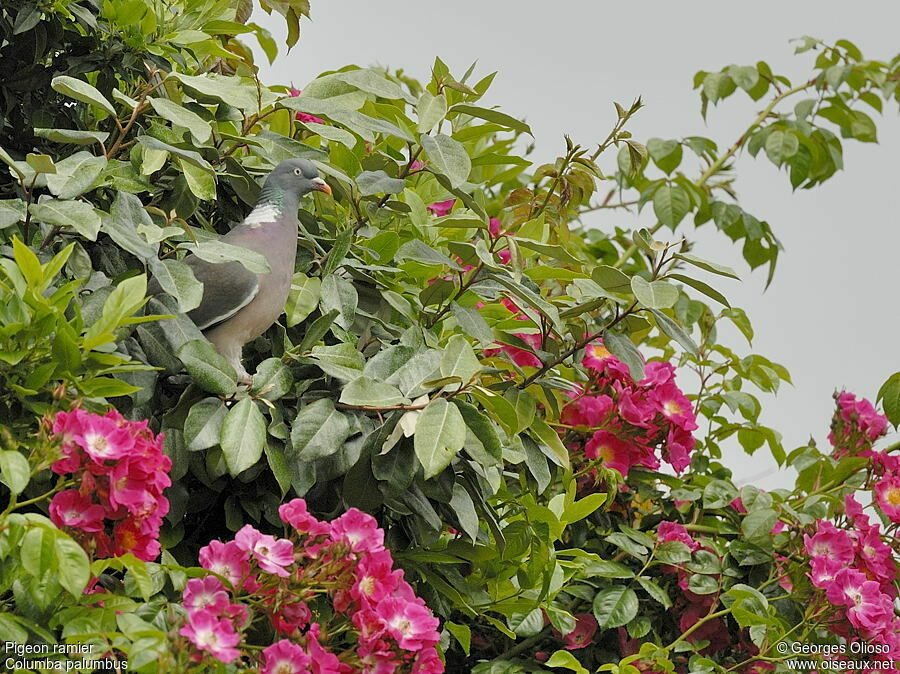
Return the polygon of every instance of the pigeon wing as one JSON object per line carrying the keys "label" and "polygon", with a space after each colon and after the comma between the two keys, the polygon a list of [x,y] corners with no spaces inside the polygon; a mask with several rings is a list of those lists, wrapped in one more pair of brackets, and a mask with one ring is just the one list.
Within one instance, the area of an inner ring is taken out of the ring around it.
{"label": "pigeon wing", "polygon": [[210,263],[192,255],[184,260],[191,268],[195,276],[203,285],[203,295],[200,306],[187,313],[200,330],[206,330],[231,318],[254,299],[260,290],[257,275],[247,269],[240,262]]}

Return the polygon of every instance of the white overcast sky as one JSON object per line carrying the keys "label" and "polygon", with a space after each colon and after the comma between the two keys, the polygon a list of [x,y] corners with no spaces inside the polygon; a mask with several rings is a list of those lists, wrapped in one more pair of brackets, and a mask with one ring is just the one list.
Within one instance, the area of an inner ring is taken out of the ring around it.
{"label": "white overcast sky", "polygon": [[[626,105],[640,94],[646,105],[629,127],[637,140],[705,135],[727,148],[762,107],[739,95],[711,110],[704,124],[691,78],[696,71],[766,60],[775,71],[798,80],[810,71],[810,55],[794,56],[789,40],[809,34],[832,42],[843,37],[856,43],[868,59],[888,60],[899,51],[900,3],[891,1],[779,0],[733,3],[714,1],[610,3],[597,0],[493,0],[449,3],[438,0],[311,0],[313,21],[303,21],[300,43],[271,67],[259,56],[264,82],[302,87],[321,72],[349,64],[390,66],[427,80],[434,57],[439,55],[457,75],[478,59],[477,75],[499,72],[484,103],[527,119],[535,132],[538,160],[549,160],[561,152],[564,132],[586,146],[604,139],[615,120],[613,100]],[[764,158],[741,157],[738,166],[741,206],[771,224],[785,247],[773,285],[764,293],[765,271],[750,273],[737,248],[710,225],[698,231],[696,254],[733,265],[744,281],[718,283],[731,301],[749,313],[757,333],[752,350],[787,366],[795,381],[773,398],[763,395],[764,421],[782,432],[788,452],[812,436],[824,447],[836,388],[845,388],[873,400],[881,383],[900,367],[900,287],[897,270],[900,259],[900,119],[896,103],[877,118],[880,145],[845,143],[845,170],[817,190],[792,193],[787,178]],[[793,475],[778,471],[763,447],[751,459],[735,446],[724,457],[739,483],[751,481],[763,488],[791,487]],[[601,229],[632,222],[627,214],[603,213],[588,223]],[[254,18],[281,40],[284,34],[281,21],[258,12]],[[738,339],[729,332],[730,345],[746,352]],[[652,212],[639,219],[645,227],[653,224]]]}

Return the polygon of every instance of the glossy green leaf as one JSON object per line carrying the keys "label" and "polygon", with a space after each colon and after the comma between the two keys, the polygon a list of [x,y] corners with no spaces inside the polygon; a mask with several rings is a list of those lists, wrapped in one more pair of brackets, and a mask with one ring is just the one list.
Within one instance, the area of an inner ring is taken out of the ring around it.
{"label": "glossy green leaf", "polygon": [[101,218],[91,205],[82,201],[49,199],[39,203],[30,205],[29,210],[35,220],[48,224],[63,227],[69,227],[88,240],[95,241],[100,230]]}
{"label": "glossy green leaf", "polygon": [[184,441],[189,451],[197,451],[218,445],[221,437],[221,426],[229,410],[220,399],[209,397],[194,404],[189,411],[184,424]]}
{"label": "glossy green leaf", "polygon": [[434,136],[423,134],[419,139],[428,157],[431,167],[445,176],[449,181],[451,186],[456,188],[466,181],[471,170],[471,161],[463,145],[452,138],[443,134],[438,134]]}
{"label": "glossy green leaf", "polygon": [[186,313],[198,307],[202,301],[203,293],[203,284],[196,279],[190,266],[180,261],[171,258],[162,260],[154,258],[150,261],[150,268],[153,275],[164,291],[176,299],[180,313]]}
{"label": "glossy green leaf", "polygon": [[631,287],[635,296],[642,305],[651,309],[657,309],[668,308],[674,305],[678,298],[679,292],[677,288],[662,280],[648,281],[638,275],[631,278]]}
{"label": "glossy green leaf", "polygon": [[157,114],[171,123],[188,129],[195,142],[199,144],[205,144],[211,136],[212,129],[209,123],[196,113],[166,98],[149,97],[149,102]]}
{"label": "glossy green leaf", "polygon": [[97,106],[103,109],[111,115],[115,116],[116,112],[114,107],[98,89],[84,81],[68,76],[62,75],[54,78],[51,82],[51,87],[56,91],[66,96],[75,100]]}
{"label": "glossy green leaf", "polygon": [[222,423],[220,439],[219,443],[221,447],[230,475],[235,476],[254,465],[261,458],[266,438],[266,423],[262,413],[256,403],[251,398],[244,398],[228,411]]}
{"label": "glossy green leaf", "polygon": [[350,425],[345,415],[336,409],[331,399],[324,398],[302,407],[293,422],[291,432],[291,444],[286,453],[289,465],[294,473],[299,463],[322,458],[336,453],[350,433]]}
{"label": "glossy green leaf", "polygon": [[0,479],[8,488],[13,495],[17,495],[23,491],[30,481],[31,469],[27,459],[20,452],[12,450],[2,450],[0,453]]}
{"label": "glossy green leaf", "polygon": [[340,402],[349,405],[355,405],[377,407],[381,407],[410,404],[410,400],[401,394],[397,388],[388,384],[376,381],[362,374],[345,386],[340,395]]}
{"label": "glossy green leaf", "polygon": [[593,600],[593,613],[601,627],[608,628],[623,626],[632,620],[637,614],[639,606],[638,598],[632,588],[616,585],[600,591]]}
{"label": "glossy green leaf", "polygon": [[441,397],[431,401],[419,417],[414,438],[414,446],[416,454],[425,471],[425,479],[429,479],[441,473],[449,464],[463,446],[465,441],[465,423],[457,407]]}
{"label": "glossy green leaf", "polygon": [[317,277],[310,277],[298,271],[293,278],[285,310],[289,328],[305,320],[317,307],[321,296],[321,279]]}
{"label": "glossy green leaf", "polygon": [[228,395],[235,390],[237,383],[237,375],[234,369],[214,348],[206,339],[197,339],[186,342],[178,350],[177,355],[198,386],[204,390],[220,395]]}
{"label": "glossy green leaf", "polygon": [[528,124],[524,122],[498,110],[485,108],[468,104],[456,104],[451,109],[452,113],[464,114],[479,118],[522,133],[526,133],[533,136],[532,130]]}

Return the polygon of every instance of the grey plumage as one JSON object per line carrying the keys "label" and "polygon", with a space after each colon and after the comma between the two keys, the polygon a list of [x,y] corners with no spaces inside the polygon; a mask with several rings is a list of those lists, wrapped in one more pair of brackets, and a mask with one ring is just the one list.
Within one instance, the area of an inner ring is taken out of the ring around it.
{"label": "grey plumage", "polygon": [[[223,242],[262,254],[269,262],[270,272],[266,274],[254,274],[239,262],[211,263],[190,254],[185,260],[203,286],[203,295],[200,305],[187,314],[234,368],[242,383],[251,383],[252,379],[241,363],[242,347],[270,327],[282,312],[289,292],[294,269],[297,244],[297,213],[300,197],[314,190],[331,193],[329,186],[320,178],[314,164],[304,159],[292,159],[280,163],[267,178],[254,208],[245,220],[222,237]],[[162,292],[155,279],[148,288],[150,295]]]}

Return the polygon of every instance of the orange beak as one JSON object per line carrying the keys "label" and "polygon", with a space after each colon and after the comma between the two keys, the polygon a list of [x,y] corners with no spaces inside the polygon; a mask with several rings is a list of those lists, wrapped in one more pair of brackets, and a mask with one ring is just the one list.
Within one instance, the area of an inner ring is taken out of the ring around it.
{"label": "orange beak", "polygon": [[314,185],[314,190],[322,192],[331,195],[332,191],[331,187],[321,178],[315,178],[311,181]]}

